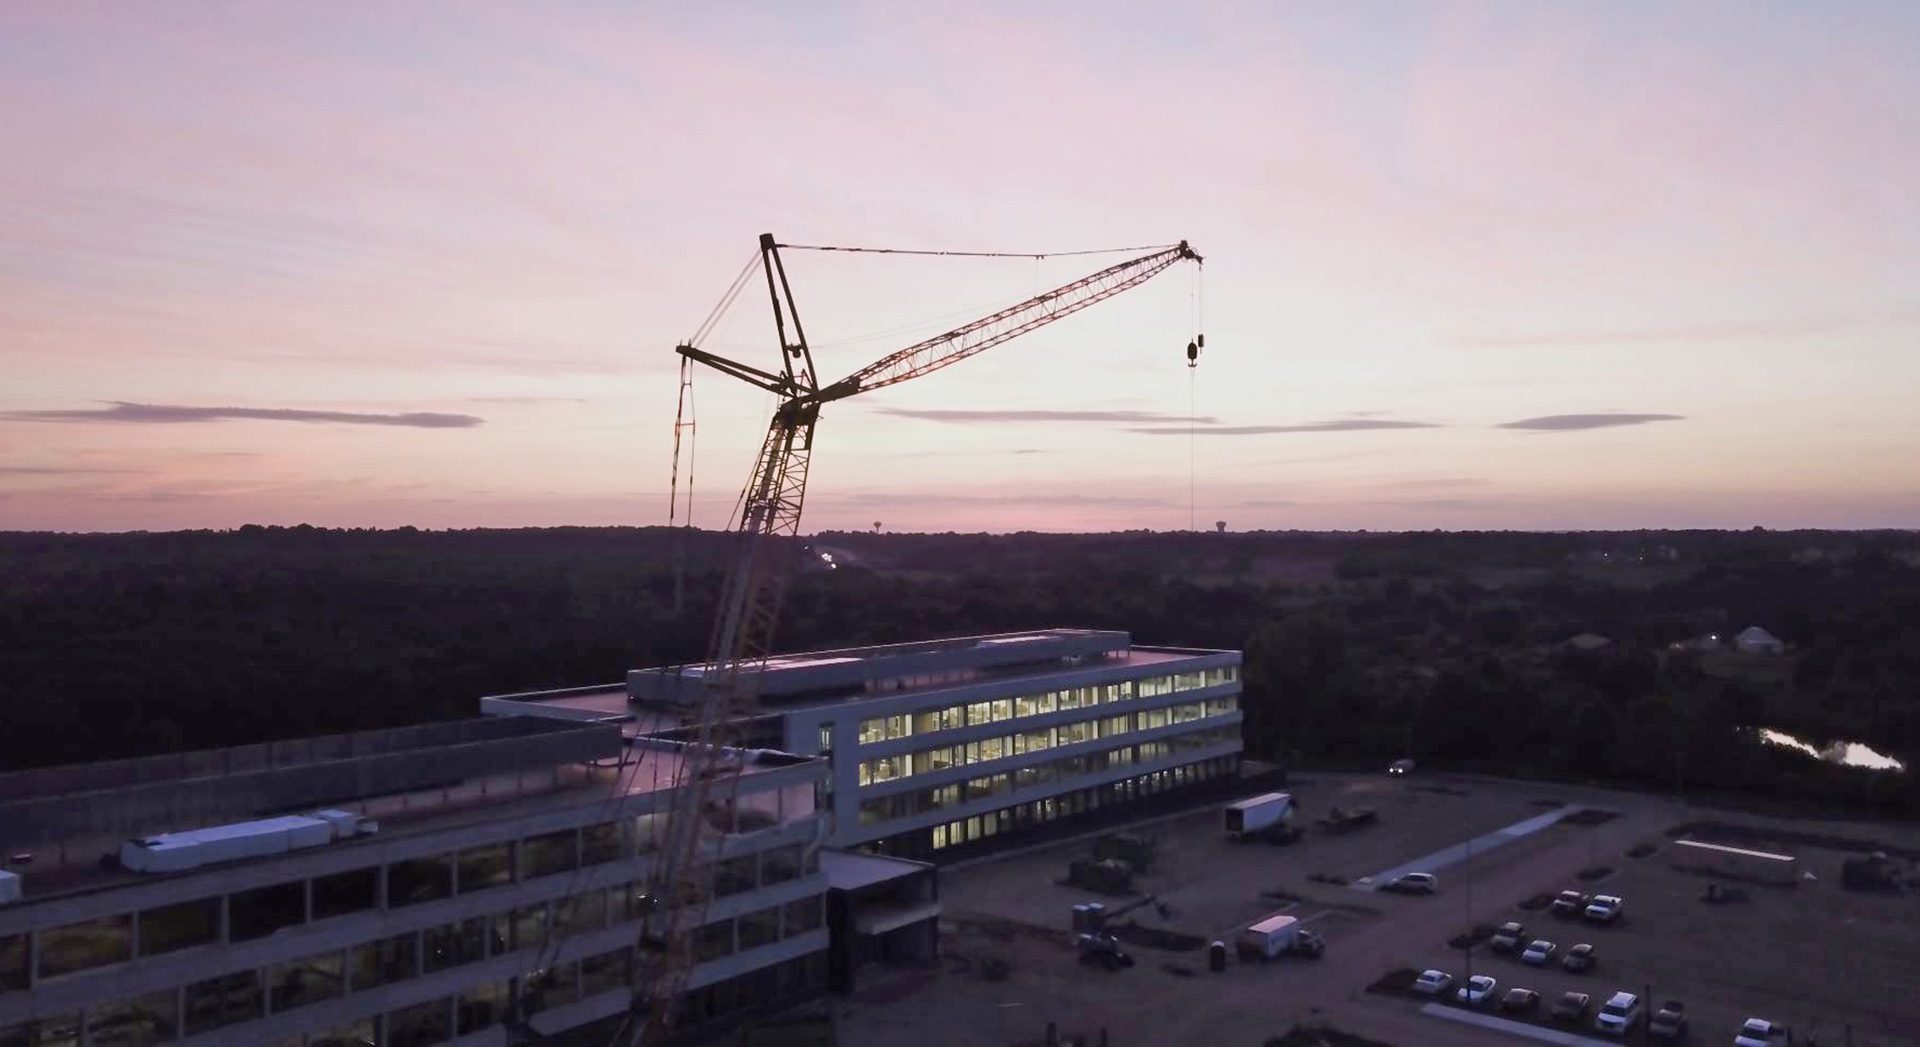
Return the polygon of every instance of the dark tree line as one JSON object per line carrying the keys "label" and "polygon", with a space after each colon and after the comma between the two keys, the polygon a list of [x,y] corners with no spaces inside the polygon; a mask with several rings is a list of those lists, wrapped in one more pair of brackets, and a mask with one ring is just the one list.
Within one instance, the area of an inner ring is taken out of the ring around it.
{"label": "dark tree line", "polygon": [[[1251,754],[1303,764],[1368,764],[1406,754],[1446,767],[1824,798],[1918,812],[1912,776],[1851,772],[1755,744],[1738,729],[1766,723],[1818,740],[1853,738],[1905,757],[1920,751],[1920,580],[1911,536],[1897,533],[1393,534],[1136,534],[1097,535],[822,534],[813,541],[836,552],[840,570],[804,554],[783,617],[780,646],[800,649],[1062,625],[1129,629],[1140,643],[1246,649],[1246,738]],[[481,694],[618,681],[625,669],[700,657],[729,540],[654,528],[427,532],[245,527],[236,531],[114,535],[0,534],[0,694],[11,730],[0,732],[0,768],[80,761],[474,715]],[[1771,662],[1672,650],[1672,643],[1761,624],[1795,645],[1791,655]],[[1601,653],[1569,653],[1561,641],[1585,631],[1614,641]],[[675,554],[684,556],[685,608],[674,612]]]}

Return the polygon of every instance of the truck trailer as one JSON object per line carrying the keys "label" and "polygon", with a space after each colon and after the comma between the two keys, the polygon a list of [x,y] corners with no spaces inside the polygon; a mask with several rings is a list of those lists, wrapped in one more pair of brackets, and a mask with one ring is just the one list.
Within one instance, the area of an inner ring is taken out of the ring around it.
{"label": "truck trailer", "polygon": [[1255,923],[1240,933],[1236,941],[1238,956],[1244,961],[1258,960],[1263,963],[1276,957],[1291,953],[1317,957],[1324,949],[1324,940],[1310,930],[1302,926],[1297,918],[1289,915],[1274,915]]}
{"label": "truck trailer", "polygon": [[1235,802],[1225,808],[1225,830],[1232,839],[1246,839],[1267,830],[1285,827],[1294,814],[1294,802],[1290,793],[1268,793]]}

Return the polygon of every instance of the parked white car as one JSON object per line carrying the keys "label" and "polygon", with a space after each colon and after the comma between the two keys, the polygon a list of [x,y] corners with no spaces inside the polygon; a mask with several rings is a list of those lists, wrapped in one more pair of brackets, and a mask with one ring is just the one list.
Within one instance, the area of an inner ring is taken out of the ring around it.
{"label": "parked white car", "polygon": [[1386,890],[1404,893],[1432,894],[1437,891],[1437,879],[1434,874],[1423,872],[1409,872],[1393,878],[1383,886]]}
{"label": "parked white car", "polygon": [[1456,1001],[1467,1006],[1485,1006],[1490,1002],[1498,984],[1494,978],[1484,975],[1473,975],[1456,992]]}
{"label": "parked white car", "polygon": [[1758,1018],[1748,1018],[1741,1027],[1740,1032],[1734,1041],[1735,1047],[1774,1047],[1781,1042],[1791,1042],[1790,1034],[1786,1027],[1766,1019]]}
{"label": "parked white car", "polygon": [[1427,969],[1415,981],[1412,988],[1417,993],[1437,996],[1443,994],[1453,985],[1454,979],[1451,974],[1437,969]]}
{"label": "parked white car", "polygon": [[1598,1031],[1616,1036],[1625,1036],[1642,1017],[1642,1007],[1640,999],[1634,994],[1623,991],[1616,991],[1601,1008],[1596,1016],[1594,1024]]}
{"label": "parked white car", "polygon": [[1584,910],[1584,915],[1587,920],[1600,923],[1612,923],[1620,916],[1624,906],[1623,899],[1616,896],[1604,895],[1596,895]]}
{"label": "parked white car", "polygon": [[1526,947],[1519,959],[1526,964],[1539,966],[1548,964],[1554,955],[1557,947],[1554,943],[1544,940],[1534,940]]}

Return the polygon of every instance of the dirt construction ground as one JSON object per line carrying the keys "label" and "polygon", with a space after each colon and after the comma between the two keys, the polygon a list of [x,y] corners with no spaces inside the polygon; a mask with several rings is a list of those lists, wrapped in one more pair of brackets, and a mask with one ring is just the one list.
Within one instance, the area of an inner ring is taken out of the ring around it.
{"label": "dirt construction ground", "polygon": [[[1090,852],[1091,839],[1062,842],[943,870],[942,961],[920,969],[865,968],[857,991],[836,1004],[841,1042],[854,1044],[981,1045],[1039,1044],[1050,1021],[1066,1035],[1107,1032],[1111,1045],[1257,1046],[1301,1023],[1323,1023],[1396,1047],[1539,1042],[1422,1013],[1424,1000],[1366,989],[1393,969],[1437,967],[1464,976],[1468,958],[1447,940],[1473,925],[1516,920],[1561,947],[1590,940],[1601,962],[1589,975],[1529,967],[1476,946],[1472,970],[1537,990],[1548,1003],[1568,988],[1603,998],[1617,988],[1682,1000],[1693,1017],[1692,1043],[1728,1044],[1744,1016],[1765,1016],[1794,1029],[1794,1044],[1920,1045],[1920,891],[1886,895],[1842,891],[1838,866],[1848,850],[1795,839],[1795,830],[1920,851],[1920,828],[1797,822],[1697,809],[1661,798],[1560,786],[1429,776],[1313,775],[1288,786],[1304,807],[1306,838],[1290,847],[1227,841],[1216,804],[1133,828],[1158,843],[1158,860],[1129,897],[1104,897],[1059,883],[1071,858]],[[1760,828],[1818,878],[1789,887],[1745,886],[1749,901],[1713,906],[1699,900],[1707,879],[1670,866],[1670,829],[1704,821]],[[1203,941],[1226,939],[1251,922],[1283,910],[1303,920],[1328,940],[1324,959],[1229,964],[1225,973],[1209,972]],[[1069,929],[1072,904],[1099,900],[1113,909],[1150,894],[1155,900],[1122,917],[1135,966],[1114,973],[1078,961]],[[1626,918],[1611,928],[1561,921],[1520,904],[1566,886],[1624,896]],[[1351,882],[1430,856],[1442,887],[1432,898],[1378,893]],[[1580,816],[1490,845],[1484,834],[1583,805],[1617,814],[1592,825]],[[1310,825],[1333,805],[1378,808],[1378,824],[1335,836]],[[1470,861],[1455,846],[1478,836]]]}

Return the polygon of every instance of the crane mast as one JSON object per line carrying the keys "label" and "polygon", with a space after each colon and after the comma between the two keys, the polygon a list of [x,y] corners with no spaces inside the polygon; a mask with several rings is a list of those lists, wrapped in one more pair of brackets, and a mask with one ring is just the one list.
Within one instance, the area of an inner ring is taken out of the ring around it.
{"label": "crane mast", "polygon": [[733,557],[718,606],[685,746],[675,772],[666,840],[658,855],[647,893],[653,901],[643,932],[641,975],[633,1042],[652,1044],[664,1037],[694,964],[691,941],[712,895],[712,868],[705,852],[732,824],[734,796],[744,767],[734,747],[756,703],[758,674],[770,656],[801,517],[820,406],[928,374],[1059,320],[1141,284],[1180,261],[1203,261],[1185,241],[1114,265],[888,355],[838,381],[821,387],[776,241],[766,233],[760,237],[760,258],[782,351],[779,371],[762,370],[684,343],[675,348],[680,355],[774,393],[779,400],[741,498]]}

